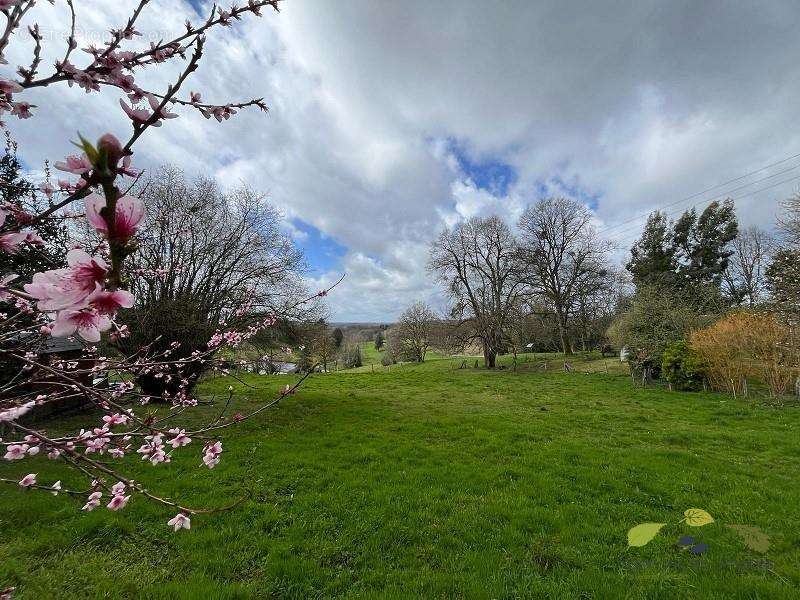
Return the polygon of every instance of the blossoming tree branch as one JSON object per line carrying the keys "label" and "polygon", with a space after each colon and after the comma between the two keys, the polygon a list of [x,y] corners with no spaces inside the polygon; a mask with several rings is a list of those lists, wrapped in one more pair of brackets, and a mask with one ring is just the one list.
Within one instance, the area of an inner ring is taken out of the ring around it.
{"label": "blossoming tree branch", "polygon": [[[278,315],[252,311],[258,318],[240,319],[256,301],[256,289],[208,341],[205,348],[180,357],[178,341],[156,352],[148,345],[131,350],[120,343],[131,335],[126,326],[118,324],[118,313],[135,305],[130,282],[142,273],[126,267],[128,258],[136,252],[136,239],[146,221],[144,201],[129,192],[139,173],[132,165],[133,145],[150,129],[176,117],[175,108],[194,110],[221,123],[248,106],[267,111],[263,99],[221,104],[204,102],[199,92],[184,93],[185,85],[202,61],[206,35],[214,29],[231,27],[235,21],[261,15],[264,9],[278,10],[278,0],[253,0],[226,10],[215,6],[203,24],[185,23],[185,31],[169,40],[137,47],[137,20],[151,1],[140,0],[124,25],[110,31],[106,44],[78,49],[74,1],[63,0],[69,16],[68,35],[62,58],[49,70],[42,62],[43,37],[37,23],[26,23],[37,0],[0,0],[0,9],[6,21],[0,37],[0,63],[8,64],[3,54],[25,25],[34,47],[30,63],[17,69],[15,77],[0,77],[0,113],[27,120],[43,109],[25,101],[25,90],[61,85],[78,86],[91,95],[108,90],[123,95],[119,107],[131,120],[131,131],[124,141],[110,132],[99,135],[94,143],[81,136],[77,144],[81,152],[54,163],[54,167],[72,177],[53,184],[46,180],[39,186],[48,206],[37,214],[10,203],[0,206],[0,252],[11,253],[48,243],[31,228],[47,220],[80,216],[94,233],[97,242],[68,250],[64,267],[37,272],[26,282],[13,273],[0,273],[0,299],[6,307],[0,315],[0,360],[15,365],[18,372],[0,385],[0,423],[12,436],[0,442],[0,451],[6,461],[22,461],[42,454],[79,474],[86,486],[69,490],[59,481],[42,481],[32,472],[18,479],[0,479],[25,489],[68,494],[82,499],[82,510],[91,511],[102,506],[113,511],[123,509],[136,494],[176,511],[167,524],[176,530],[190,527],[191,516],[231,507],[195,508],[160,495],[124,474],[124,458],[133,453],[155,466],[169,463],[174,452],[200,445],[198,464],[211,470],[219,463],[224,447],[216,436],[221,429],[265,411],[298,388],[304,377],[276,398],[246,414],[227,415],[232,388],[221,412],[201,426],[181,425],[181,419],[198,403],[192,392],[199,365],[225,371],[215,357],[222,348],[235,347],[276,322]],[[70,435],[54,435],[19,421],[37,407],[76,399],[91,403],[101,415]],[[136,81],[140,70],[172,61],[185,62],[176,79],[162,91],[145,89]],[[82,338],[84,360],[45,360],[38,351],[48,338]],[[144,394],[134,382],[144,376],[172,382],[159,397]],[[140,407],[155,401],[171,407],[166,417]],[[301,305],[327,293],[328,289],[300,301]]]}

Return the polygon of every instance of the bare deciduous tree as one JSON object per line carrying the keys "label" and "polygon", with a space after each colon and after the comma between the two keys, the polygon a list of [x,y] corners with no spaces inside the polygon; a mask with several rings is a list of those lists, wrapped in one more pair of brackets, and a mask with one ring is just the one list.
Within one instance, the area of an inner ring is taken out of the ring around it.
{"label": "bare deciduous tree", "polygon": [[[198,178],[190,183],[178,169],[164,168],[143,184],[141,197],[147,207],[147,222],[136,253],[130,257],[131,267],[138,277],[130,283],[136,298],[135,307],[123,315],[132,334],[123,343],[133,349],[144,345],[166,351],[174,341],[181,342],[181,353],[189,356],[192,352],[205,349],[205,343],[223,323],[244,326],[266,314],[283,314],[304,292],[300,279],[304,264],[302,255],[281,230],[281,214],[262,197],[245,188],[224,195],[213,180]],[[155,395],[165,386],[165,381],[144,377],[139,383]]]}
{"label": "bare deciduous tree", "polygon": [[598,271],[595,277],[587,277],[576,286],[573,326],[583,351],[594,348],[602,350],[607,341],[606,332],[626,295],[628,284],[628,279],[623,272],[605,271]]}
{"label": "bare deciduous tree", "polygon": [[778,224],[788,243],[795,246],[800,247],[800,191],[782,203],[785,213],[778,220]]}
{"label": "bare deciduous tree", "polygon": [[310,323],[306,326],[303,338],[305,349],[303,350],[307,360],[301,360],[301,368],[302,367],[309,367],[315,364],[319,366],[324,372],[328,372],[329,365],[332,363],[337,352],[337,344],[330,328],[323,318],[315,322]]}
{"label": "bare deciduous tree", "polygon": [[393,350],[401,357],[418,362],[424,362],[426,354],[431,343],[432,329],[437,320],[437,316],[428,305],[422,302],[416,302],[403,312],[393,333],[396,337],[396,346]]}
{"label": "bare deciduous tree", "polygon": [[429,267],[446,286],[453,301],[451,316],[470,328],[470,337],[479,341],[483,349],[485,367],[495,368],[497,354],[503,349],[506,328],[514,305],[520,294],[521,286],[517,261],[518,255],[515,241],[507,225],[498,217],[481,218],[473,217],[442,232],[432,245]]}
{"label": "bare deciduous tree", "polygon": [[772,250],[773,240],[768,233],[756,227],[751,227],[739,232],[738,236],[732,243],[734,253],[730,256],[728,267],[723,275],[723,284],[725,292],[736,304],[746,303],[752,307],[763,299],[767,286],[766,275],[769,256]]}
{"label": "bare deciduous tree", "polygon": [[569,316],[574,307],[579,290],[607,271],[606,255],[610,248],[610,244],[598,238],[591,221],[591,213],[584,205],[572,199],[560,197],[545,199],[526,209],[518,223],[522,234],[519,253],[524,265],[524,279],[530,293],[546,301],[556,315],[563,353],[567,355],[573,353],[569,338]]}

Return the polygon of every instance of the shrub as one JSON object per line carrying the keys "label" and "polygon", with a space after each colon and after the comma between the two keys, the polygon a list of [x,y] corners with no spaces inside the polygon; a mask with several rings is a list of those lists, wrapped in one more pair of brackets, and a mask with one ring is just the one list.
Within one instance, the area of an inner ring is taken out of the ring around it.
{"label": "shrub", "polygon": [[345,369],[361,367],[363,363],[360,347],[356,344],[345,347],[342,351],[342,361]]}
{"label": "shrub", "polygon": [[612,344],[619,348],[628,348],[628,363],[634,373],[643,374],[646,378],[659,376],[662,361],[665,350],[669,345],[684,339],[689,332],[710,322],[710,318],[701,313],[698,308],[679,293],[664,287],[652,286],[646,287],[642,286],[637,292],[629,309],[618,318],[607,331]]}
{"label": "shrub", "polygon": [[800,373],[800,352],[795,334],[790,327],[769,313],[741,311],[727,315],[712,325],[692,334],[689,344],[705,363],[708,380],[715,389],[737,395],[747,395],[747,379],[759,380],[767,385],[772,397],[787,393]]}
{"label": "shrub", "polygon": [[703,364],[699,356],[690,348],[685,339],[668,345],[665,350],[662,361],[662,375],[673,389],[683,391],[695,391],[702,389],[705,376]]}
{"label": "shrub", "polygon": [[381,359],[381,365],[384,366],[389,366],[396,363],[395,362],[389,355],[384,355]]}

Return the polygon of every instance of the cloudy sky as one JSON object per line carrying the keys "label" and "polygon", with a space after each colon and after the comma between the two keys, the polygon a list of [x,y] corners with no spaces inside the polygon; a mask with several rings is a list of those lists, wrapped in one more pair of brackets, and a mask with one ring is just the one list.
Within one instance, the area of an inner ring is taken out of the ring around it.
{"label": "cloudy sky", "polygon": [[[307,254],[311,288],[320,288],[346,272],[346,280],[329,299],[333,321],[392,321],[413,300],[442,301],[425,269],[428,244],[438,230],[471,215],[499,214],[513,224],[525,206],[546,195],[570,195],[594,209],[602,233],[625,249],[635,240],[646,212],[662,206],[672,214],[719,197],[734,197],[742,223],[772,226],[779,201],[797,189],[800,173],[800,135],[798,128],[800,10],[795,0],[741,1],[470,1],[285,0],[280,11],[211,34],[205,60],[187,86],[213,103],[264,96],[270,113],[246,112],[221,125],[186,111],[143,139],[136,149],[136,163],[147,168],[168,161],[191,173],[213,174],[227,188],[244,183],[267,194],[286,216],[288,229]],[[130,127],[113,93],[86,96],[81,90],[62,87],[29,93],[37,118],[8,122],[28,166],[64,157],[77,130],[92,139],[109,130],[123,138]],[[198,0],[151,0],[139,24],[142,32],[157,39],[181,30],[186,17],[198,23],[211,4]],[[109,26],[122,26],[133,0],[77,0],[80,40],[102,41]],[[45,2],[33,14],[44,30],[47,58],[60,57],[67,13],[62,0],[53,9]],[[26,40],[10,48],[4,76],[29,59],[30,44]],[[145,73],[142,83],[162,86],[174,71]]]}

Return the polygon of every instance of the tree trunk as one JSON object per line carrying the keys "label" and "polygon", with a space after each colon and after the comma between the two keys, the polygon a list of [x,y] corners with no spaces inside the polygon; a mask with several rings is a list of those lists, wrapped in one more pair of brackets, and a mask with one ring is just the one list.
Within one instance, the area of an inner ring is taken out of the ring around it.
{"label": "tree trunk", "polygon": [[572,349],[566,332],[566,328],[559,323],[559,331],[560,339],[564,356],[568,356],[572,355]]}
{"label": "tree trunk", "polygon": [[496,362],[496,352],[484,345],[484,363],[486,368],[491,369],[495,368]]}

